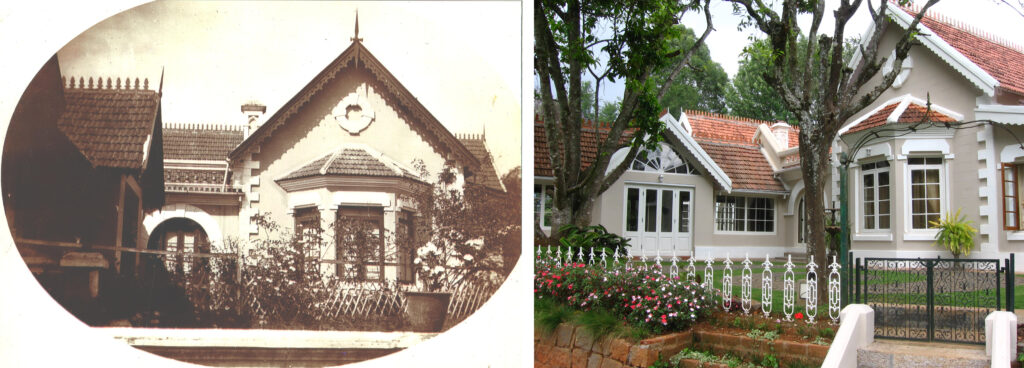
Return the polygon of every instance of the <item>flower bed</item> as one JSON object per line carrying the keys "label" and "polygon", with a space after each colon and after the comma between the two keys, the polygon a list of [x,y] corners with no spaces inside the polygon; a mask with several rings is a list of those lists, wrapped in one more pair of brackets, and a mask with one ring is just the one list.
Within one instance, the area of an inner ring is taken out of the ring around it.
{"label": "flower bed", "polygon": [[538,262],[535,268],[535,294],[537,298],[552,298],[579,310],[604,309],[620,317],[629,324],[648,328],[654,333],[682,330],[710,313],[712,302],[696,283],[683,281],[664,274],[630,266],[609,269],[588,267],[580,263],[555,264]]}

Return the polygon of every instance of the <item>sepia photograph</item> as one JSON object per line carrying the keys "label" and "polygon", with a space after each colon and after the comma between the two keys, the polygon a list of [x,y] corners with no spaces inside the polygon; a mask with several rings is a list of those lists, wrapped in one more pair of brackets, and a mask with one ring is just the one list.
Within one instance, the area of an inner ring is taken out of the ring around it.
{"label": "sepia photograph", "polygon": [[[480,329],[471,318],[483,308],[513,316],[529,316],[489,302],[511,276],[522,252],[522,4],[518,2],[316,2],[176,1],[115,8],[70,32],[66,43],[31,55],[43,55],[3,107],[12,109],[3,143],[0,184],[10,238],[2,254],[23,263],[4,272],[25,281],[2,301],[7,319],[34,307],[20,303],[17,292],[50,297],[31,299],[58,315],[75,335],[101,338],[179,362],[213,366],[331,366],[368,361],[397,353],[437,338],[451,345]],[[519,366],[519,346],[498,344],[490,357],[449,355],[447,365]],[[149,362],[145,354],[130,353],[130,362]],[[15,27],[19,21],[12,10],[4,27]],[[10,364],[34,365],[26,354]],[[17,333],[1,338],[4,351]],[[503,325],[521,327],[514,317]]]}

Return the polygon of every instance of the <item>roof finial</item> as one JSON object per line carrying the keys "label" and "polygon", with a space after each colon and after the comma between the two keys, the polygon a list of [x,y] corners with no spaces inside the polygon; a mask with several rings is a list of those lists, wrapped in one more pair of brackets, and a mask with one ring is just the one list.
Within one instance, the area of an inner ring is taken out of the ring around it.
{"label": "roof finial", "polygon": [[360,42],[363,40],[359,36],[358,12],[358,11],[359,10],[356,10],[355,23],[355,29],[354,36],[349,40],[356,42]]}

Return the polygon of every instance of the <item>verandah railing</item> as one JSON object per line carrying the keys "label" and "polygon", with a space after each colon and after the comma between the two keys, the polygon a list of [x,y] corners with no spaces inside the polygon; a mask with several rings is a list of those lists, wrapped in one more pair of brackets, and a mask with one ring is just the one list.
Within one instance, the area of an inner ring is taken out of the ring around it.
{"label": "verandah railing", "polygon": [[[665,266],[664,259],[659,255],[653,258],[630,256],[628,248],[623,256],[616,249],[611,256],[603,252],[595,252],[592,247],[586,253],[582,247],[568,247],[563,253],[563,247],[537,247],[536,255],[538,262],[548,262],[559,265],[566,264],[584,264],[590,267],[612,268],[628,266],[669,275],[674,278],[698,282],[708,293],[719,297],[719,307],[726,311],[735,310],[734,303],[738,303],[743,313],[748,315],[755,309],[753,297],[754,285],[760,285],[759,297],[760,311],[767,319],[772,316],[775,293],[781,291],[782,300],[782,317],[791,322],[797,314],[797,276],[799,272],[806,284],[806,295],[803,299],[803,314],[811,324],[818,317],[819,305],[827,310],[828,317],[832,323],[838,323],[841,304],[841,286],[840,282],[841,266],[835,256],[827,267],[829,273],[823,282],[827,282],[827,300],[819,302],[817,292],[819,279],[818,272],[819,266],[812,257],[801,271],[789,256],[781,269],[776,268],[768,254],[760,265],[759,284],[754,284],[754,263],[747,254],[738,264],[727,255],[722,262],[717,262],[709,253],[703,261],[703,267],[699,267],[695,258],[691,257],[680,267],[681,260],[673,254]],[[739,270],[740,280],[740,291],[738,301],[735,297],[734,280],[736,264],[742,265]],[[775,286],[776,272],[782,270],[781,290]]]}

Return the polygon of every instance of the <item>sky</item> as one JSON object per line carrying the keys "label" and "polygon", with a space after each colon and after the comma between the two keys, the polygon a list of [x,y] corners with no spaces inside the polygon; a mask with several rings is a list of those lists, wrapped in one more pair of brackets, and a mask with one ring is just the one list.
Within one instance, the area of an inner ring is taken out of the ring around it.
{"label": "sky", "polygon": [[[485,133],[499,176],[521,163],[520,87],[521,69],[521,5],[517,2],[194,2],[178,1],[143,4],[102,21],[78,36],[58,52],[63,76],[146,77],[155,90],[163,70],[163,122],[171,123],[243,124],[240,104],[253,99],[266,105],[268,118],[346,48],[350,45],[358,10],[359,32],[364,44],[431,113],[453,133]],[[446,21],[457,16],[460,22]]]}
{"label": "sky", "polygon": [[[1010,8],[993,0],[941,0],[929,10],[954,18],[983,30],[1024,45],[1024,18]],[[714,29],[706,40],[712,59],[720,64],[731,78],[736,74],[744,47],[750,43],[750,37],[762,37],[762,33],[754,28],[738,29],[743,16],[733,14],[733,5],[720,0],[713,0],[711,6]],[[852,36],[863,34],[871,24],[866,5],[862,4],[855,16],[847,25],[846,34]],[[693,12],[683,15],[682,23],[699,35],[706,28],[704,14]],[[612,85],[606,83],[602,85],[601,99],[605,101],[614,101],[620,99],[624,90],[624,85],[620,82]],[[818,32],[831,34],[834,28],[834,19],[829,10],[838,7],[838,0],[827,0],[826,12]],[[806,30],[810,24],[810,18],[802,19],[801,28]],[[924,0],[914,0],[919,4],[923,4]],[[879,0],[869,0],[875,3]]]}

